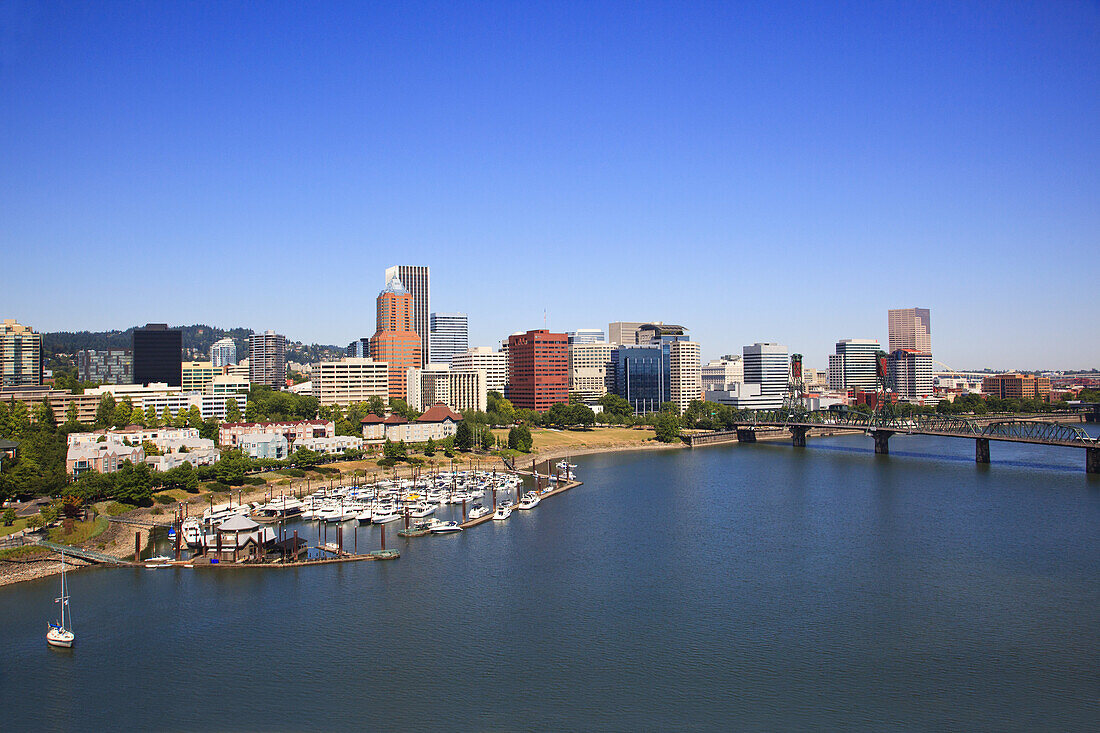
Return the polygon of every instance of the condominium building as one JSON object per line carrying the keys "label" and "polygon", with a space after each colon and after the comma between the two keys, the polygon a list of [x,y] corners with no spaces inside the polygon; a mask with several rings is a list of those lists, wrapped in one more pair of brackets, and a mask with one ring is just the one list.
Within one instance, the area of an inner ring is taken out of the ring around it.
{"label": "condominium building", "polygon": [[275,389],[280,389],[286,386],[286,337],[269,330],[262,333],[254,333],[249,336],[249,378],[251,383],[267,385]]}
{"label": "condominium building", "polygon": [[605,342],[575,342],[568,345],[569,367],[569,392],[577,394],[586,403],[593,403],[606,394],[616,392],[617,345]]}
{"label": "condominium building", "polygon": [[691,402],[702,399],[701,364],[700,344],[684,339],[679,339],[669,343],[670,401],[676,404],[681,413],[686,411]]}
{"label": "condominium building", "polygon": [[370,341],[369,337],[363,337],[350,342],[346,350],[346,356],[358,358],[370,358]]}
{"label": "condominium building", "polygon": [[932,353],[931,344],[930,309],[910,308],[908,309],[892,309],[888,310],[889,349],[891,353],[901,349],[909,349],[924,353]]}
{"label": "condominium building", "polygon": [[0,387],[14,387],[42,385],[42,356],[41,335],[29,328],[18,323],[13,319],[5,319],[0,325]]}
{"label": "condominium building", "polygon": [[874,391],[877,387],[877,355],[881,350],[881,346],[876,339],[842,339],[835,344],[835,354],[829,356],[828,376],[830,388],[834,390],[853,389],[857,391]]}
{"label": "condominium building", "polygon": [[390,267],[385,270],[385,278],[387,285],[395,279],[399,280],[412,298],[411,313],[411,330],[419,337],[421,350],[418,366],[430,362],[430,324],[429,320],[430,306],[430,268],[426,266],[399,265]]}
{"label": "condominium building", "polygon": [[182,380],[181,368],[182,362],[182,332],[177,329],[169,329],[166,323],[151,323],[142,328],[134,328],[132,336],[133,382],[139,384],[163,383],[173,387],[180,387]]}
{"label": "condominium building", "polygon": [[567,332],[568,341],[570,345],[577,344],[602,343],[606,341],[603,330],[602,329],[581,329]]}
{"label": "condominium building", "polygon": [[55,390],[47,386],[36,385],[20,387],[0,387],[0,402],[20,401],[26,404],[32,421],[35,413],[34,407],[48,401],[53,411],[55,421],[59,424],[66,422],[69,407],[75,404],[77,411],[77,421],[88,424],[95,420],[96,409],[100,399],[99,395],[83,394],[73,394],[66,390]]}
{"label": "condominium building", "polygon": [[569,373],[568,365],[567,338],[564,333],[551,333],[546,328],[510,335],[508,345],[508,374],[507,397],[517,409],[529,409],[541,412],[548,410],[555,403],[568,401]]}
{"label": "condominium building", "polygon": [[214,343],[211,347],[210,354],[210,361],[215,368],[219,368],[237,363],[237,351],[235,343],[232,338],[223,338]]}
{"label": "condominium building", "polygon": [[724,355],[718,359],[712,360],[701,367],[701,378],[703,391],[724,390],[728,385],[744,382],[744,365],[742,355]]}
{"label": "condominium building", "polygon": [[66,470],[70,476],[77,478],[90,471],[102,473],[112,473],[123,467],[127,460],[135,465],[144,461],[145,455],[141,444],[129,445],[120,440],[105,440],[104,442],[70,445],[67,450],[66,461]]}
{"label": "condominium building", "polygon": [[430,364],[422,369],[409,369],[407,374],[408,396],[408,403],[414,410],[424,410],[439,402],[458,412],[485,411],[487,406],[486,374],[484,370],[455,370],[444,364]]}
{"label": "condominium building", "polygon": [[150,406],[157,415],[161,415],[166,410],[173,415],[189,411],[193,406],[198,409],[203,420],[214,419],[223,420],[227,417],[230,399],[234,401],[238,409],[243,413],[247,408],[247,393],[229,394],[187,394],[174,392],[165,394],[153,394],[142,397],[139,401],[131,397],[132,403],[135,409],[149,410]]}
{"label": "condominium building", "polygon": [[247,394],[250,388],[250,384],[247,375],[243,376],[227,374],[220,374],[215,376],[206,389],[206,393],[214,395],[228,395]]}
{"label": "condominium building", "polygon": [[468,349],[468,324],[467,313],[430,313],[430,330],[429,361],[424,363],[431,363],[450,364],[453,355],[464,352]]}
{"label": "condominium building", "polygon": [[474,347],[453,356],[451,362],[452,369],[460,371],[483,370],[486,375],[486,390],[495,391],[503,395],[507,384],[507,354],[502,351],[495,351],[490,347]]}
{"label": "condominium building", "polygon": [[1051,390],[1051,386],[1049,377],[1018,373],[1007,373],[998,375],[984,377],[982,384],[982,393],[994,397],[1005,399],[1011,398],[1022,399],[1031,399],[1035,398],[1048,399]]}
{"label": "condominium building", "polygon": [[133,382],[133,362],[131,349],[107,349],[101,350],[87,349],[76,351],[75,358],[79,380],[85,382],[94,382],[102,384],[128,384]]}
{"label": "condominium building", "polygon": [[933,393],[932,374],[932,358],[930,354],[911,349],[898,349],[891,353],[887,360],[887,373],[888,385],[899,397],[913,399],[925,398]]}
{"label": "condominium building", "polygon": [[220,375],[220,368],[216,368],[211,361],[190,361],[181,363],[181,391],[186,392],[207,392],[212,385],[215,377]]}
{"label": "condominium building", "polygon": [[346,357],[334,362],[322,362],[314,365],[312,379],[313,394],[318,397],[320,405],[338,405],[345,406],[355,403],[368,401],[373,397],[378,397],[385,401],[389,398],[389,365],[385,362],[379,362],[369,358]]}
{"label": "condominium building", "polygon": [[408,369],[422,367],[422,351],[420,336],[412,330],[414,299],[412,295],[404,286],[401,280],[395,276],[377,298],[377,330],[370,342],[371,358],[378,362],[385,362],[389,368],[388,387],[390,400],[396,399],[407,400],[406,378]]}
{"label": "condominium building", "polygon": [[303,438],[331,437],[335,435],[335,424],[332,420],[314,419],[315,420],[251,423],[244,422],[232,423],[224,423],[219,426],[218,444],[224,446],[238,446],[242,436],[262,433],[282,435],[287,441],[293,442]]}

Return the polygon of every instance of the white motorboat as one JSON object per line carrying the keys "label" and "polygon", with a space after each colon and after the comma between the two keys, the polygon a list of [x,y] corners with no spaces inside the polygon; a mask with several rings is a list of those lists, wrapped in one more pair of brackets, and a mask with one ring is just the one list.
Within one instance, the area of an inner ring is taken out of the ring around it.
{"label": "white motorboat", "polygon": [[419,502],[410,507],[410,516],[413,518],[423,518],[431,514],[436,510],[436,506],[426,502]]}
{"label": "white motorboat", "polygon": [[493,510],[478,503],[471,508],[468,513],[468,519],[477,519],[489,515]]}
{"label": "white motorboat", "polygon": [[61,583],[61,596],[55,599],[54,603],[61,603],[61,614],[60,621],[56,624],[49,624],[49,629],[46,636],[48,645],[61,648],[71,648],[75,640],[75,635],[71,629],[71,618],[68,607],[69,599],[66,589],[66,581],[64,553],[62,550],[61,557],[62,578]]}
{"label": "white motorboat", "polygon": [[464,531],[463,529],[456,521],[449,521],[447,522],[439,522],[431,526],[429,530],[432,533],[447,533]]}
{"label": "white motorboat", "polygon": [[512,510],[512,506],[511,502],[501,502],[497,507],[492,518],[496,521],[502,521],[507,519],[511,516]]}
{"label": "white motorboat", "polygon": [[170,562],[171,564],[173,558],[161,555],[163,556],[154,556],[147,559],[144,564],[144,567],[150,569],[155,569],[171,567]]}
{"label": "white motorboat", "polygon": [[535,508],[541,500],[540,496],[536,492],[532,491],[524,494],[520,501],[515,507],[522,510],[527,510]]}
{"label": "white motorboat", "polygon": [[390,505],[381,505],[374,508],[372,512],[371,521],[376,524],[382,524],[398,520],[402,517],[396,506]]}

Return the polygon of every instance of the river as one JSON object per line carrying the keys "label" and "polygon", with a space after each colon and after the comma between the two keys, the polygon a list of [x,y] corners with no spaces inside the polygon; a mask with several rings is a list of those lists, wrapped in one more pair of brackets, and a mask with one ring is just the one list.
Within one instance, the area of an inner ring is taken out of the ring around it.
{"label": "river", "polygon": [[[387,546],[402,550],[400,560],[252,571],[95,569],[69,575],[77,647],[70,652],[47,649],[43,636],[56,608],[57,577],[0,588],[0,693],[6,730],[200,729],[690,730],[1096,730],[1100,723],[1100,477],[1085,476],[1083,451],[992,443],[992,465],[974,464],[972,441],[895,435],[889,456],[875,456],[867,436],[812,439],[805,450],[778,443],[585,456],[576,460],[583,486],[544,501],[537,509],[455,535],[398,540],[391,529]],[[378,529],[361,529],[360,550],[376,547]]]}

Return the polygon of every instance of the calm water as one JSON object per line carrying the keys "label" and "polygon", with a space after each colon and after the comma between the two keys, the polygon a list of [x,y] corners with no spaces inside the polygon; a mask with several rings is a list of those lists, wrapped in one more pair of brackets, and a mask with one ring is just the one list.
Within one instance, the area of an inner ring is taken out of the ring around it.
{"label": "calm water", "polygon": [[[816,441],[802,451],[780,443],[578,458],[585,485],[514,517],[457,535],[398,541],[400,561],[249,572],[124,569],[83,571],[70,576],[77,647],[72,653],[49,650],[43,640],[57,579],[0,589],[0,698],[5,729],[383,729],[504,730],[856,729],[869,730],[1097,730],[1100,718],[1100,480],[1085,477],[1083,451],[992,445],[993,466],[974,465],[972,441],[896,436],[888,458],[872,455],[870,438],[855,436]],[[377,542],[376,530],[363,529],[359,549]]]}

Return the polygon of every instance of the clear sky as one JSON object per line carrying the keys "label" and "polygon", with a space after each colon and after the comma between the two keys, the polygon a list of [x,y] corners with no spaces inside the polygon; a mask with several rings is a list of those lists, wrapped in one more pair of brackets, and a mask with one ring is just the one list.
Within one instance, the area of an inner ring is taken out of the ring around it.
{"label": "clear sky", "polygon": [[563,3],[36,3],[0,0],[0,314],[45,331],[120,328],[149,321],[275,329],[292,339],[342,344],[374,332],[374,304],[388,264],[430,264],[434,310],[469,312],[472,343],[487,345],[547,321],[553,330],[606,326],[611,320],[659,320],[686,325],[709,358],[757,341],[779,341],[822,369],[838,338],[886,338],[888,307],[931,307],[934,356],[955,368],[1100,368],[1100,6],[1095,2]]}

